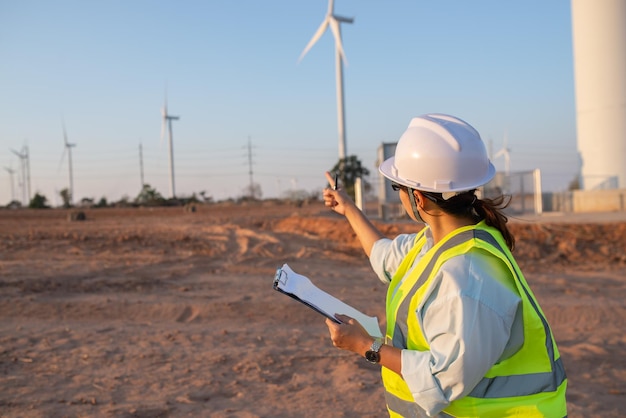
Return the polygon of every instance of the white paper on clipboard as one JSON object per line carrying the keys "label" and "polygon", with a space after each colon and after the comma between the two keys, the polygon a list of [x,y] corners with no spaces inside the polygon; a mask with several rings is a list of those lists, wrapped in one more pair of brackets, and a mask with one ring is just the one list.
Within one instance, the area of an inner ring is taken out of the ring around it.
{"label": "white paper on clipboard", "polygon": [[366,315],[340,300],[318,288],[307,277],[294,272],[286,263],[276,271],[273,285],[274,289],[291,297],[297,300],[336,322],[340,322],[335,318],[335,314],[343,314],[355,319],[362,325],[371,336],[376,337],[382,337],[377,318]]}

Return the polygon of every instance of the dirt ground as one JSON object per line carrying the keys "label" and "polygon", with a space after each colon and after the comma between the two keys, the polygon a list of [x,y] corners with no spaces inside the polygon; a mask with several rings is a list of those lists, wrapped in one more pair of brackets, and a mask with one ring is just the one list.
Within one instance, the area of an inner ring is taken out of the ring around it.
{"label": "dirt ground", "polygon": [[[376,279],[346,222],[317,203],[300,207],[276,204],[199,206],[196,212],[186,212],[181,208],[153,209],[89,209],[84,222],[69,222],[67,210],[0,211],[0,417],[386,417],[379,368],[332,346],[323,317],[271,288],[275,269],[285,263],[313,280],[318,286],[384,322],[385,286]],[[570,417],[622,417],[626,406],[626,220],[573,222],[548,217],[537,220],[513,220],[511,226],[517,237],[516,256],[555,333],[569,378],[568,409]],[[418,226],[405,220],[376,224],[388,235],[416,230]]]}

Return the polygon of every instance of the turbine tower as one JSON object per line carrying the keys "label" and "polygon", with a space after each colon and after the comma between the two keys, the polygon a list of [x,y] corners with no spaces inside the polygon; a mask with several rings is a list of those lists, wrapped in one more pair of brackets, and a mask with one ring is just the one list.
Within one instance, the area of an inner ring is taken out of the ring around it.
{"label": "turbine tower", "polygon": [[60,164],[62,164],[66,151],[68,156],[69,178],[69,200],[68,202],[70,206],[73,206],[73,198],[74,194],[73,177],[72,154],[71,149],[76,146],[76,144],[68,142],[65,124],[63,123],[64,149]]}
{"label": "turbine tower", "polygon": [[597,1],[571,0],[572,31],[576,109],[577,144],[582,161],[581,178],[583,190],[626,188],[626,7],[626,0],[607,0]]}
{"label": "turbine tower", "polygon": [[343,78],[343,64],[346,60],[342,44],[340,23],[353,23],[354,19],[341,16],[334,14],[334,0],[329,0],[327,13],[323,21],[305,48],[300,56],[299,61],[301,60],[324,33],[329,25],[335,40],[336,78],[338,125],[339,149],[339,159],[345,159],[347,151],[346,143],[345,120],[344,95]]}
{"label": "turbine tower", "polygon": [[173,116],[168,114],[167,105],[167,95],[166,95],[163,108],[162,109],[162,120],[161,139],[162,141],[165,134],[166,125],[167,126],[169,139],[168,141],[169,153],[169,160],[170,182],[170,190],[171,198],[175,199],[175,187],[174,164],[173,141],[172,120],[179,120],[179,116]]}

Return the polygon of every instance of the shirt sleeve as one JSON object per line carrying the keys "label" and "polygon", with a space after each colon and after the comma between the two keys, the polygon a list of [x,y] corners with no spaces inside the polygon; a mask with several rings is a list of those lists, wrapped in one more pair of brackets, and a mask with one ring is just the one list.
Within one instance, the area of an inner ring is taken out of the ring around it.
{"label": "shirt sleeve", "polygon": [[515,317],[521,301],[516,293],[496,279],[494,274],[504,274],[510,276],[509,272],[492,257],[485,257],[473,252],[450,260],[443,265],[433,283],[425,300],[415,313],[418,317],[425,337],[430,347],[430,351],[403,350],[401,372],[416,402],[430,416],[434,416],[451,402],[467,395],[499,359],[507,345]]}
{"label": "shirt sleeve", "polygon": [[375,242],[370,253],[370,263],[374,271],[383,283],[388,284],[392,278],[400,264],[406,255],[413,246],[415,241],[416,234],[402,234],[397,236],[392,240],[387,238],[383,238]]}

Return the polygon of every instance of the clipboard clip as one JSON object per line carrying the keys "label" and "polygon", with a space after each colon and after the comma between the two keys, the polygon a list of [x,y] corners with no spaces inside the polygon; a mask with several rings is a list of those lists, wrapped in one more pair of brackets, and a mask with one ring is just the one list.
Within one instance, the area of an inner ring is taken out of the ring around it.
{"label": "clipboard clip", "polygon": [[285,286],[288,278],[287,274],[282,268],[278,268],[276,271],[274,279],[273,286],[274,289],[278,289],[281,283],[284,287]]}

